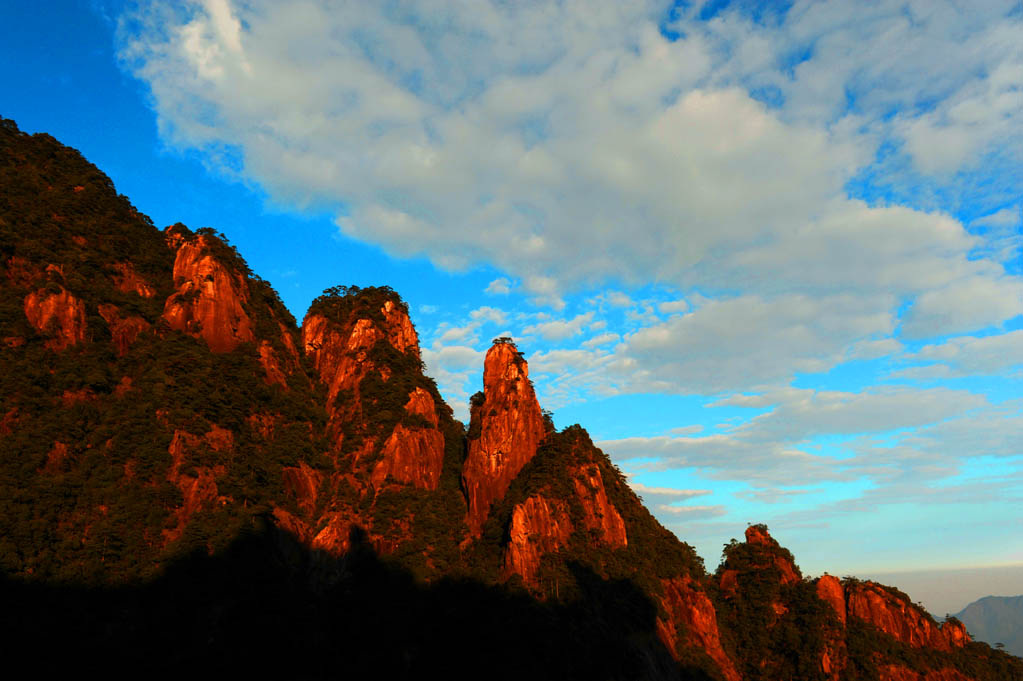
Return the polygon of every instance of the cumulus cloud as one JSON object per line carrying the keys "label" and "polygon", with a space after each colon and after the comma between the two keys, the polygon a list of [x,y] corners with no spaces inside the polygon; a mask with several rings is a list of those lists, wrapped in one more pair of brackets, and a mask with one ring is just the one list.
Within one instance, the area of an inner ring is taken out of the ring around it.
{"label": "cumulus cloud", "polygon": [[470,312],[470,318],[475,321],[480,322],[487,322],[498,325],[504,325],[507,321],[507,314],[502,310],[488,306],[483,306]]}
{"label": "cumulus cloud", "polygon": [[485,290],[485,293],[493,295],[506,295],[510,293],[511,289],[511,282],[506,278],[502,277],[494,280],[489,283]]}
{"label": "cumulus cloud", "polygon": [[621,339],[617,333],[606,332],[593,337],[583,342],[582,345],[588,348],[593,348],[616,342]]}
{"label": "cumulus cloud", "polygon": [[814,372],[822,371],[839,361],[848,345],[877,334],[888,335],[896,323],[890,311],[891,301],[884,297],[825,296],[814,298],[802,295],[789,295],[770,299],[753,296],[707,302],[694,312],[643,328],[625,337],[615,353],[616,357],[610,367],[613,377],[633,391],[712,393],[786,381],[797,371]]}
{"label": "cumulus cloud", "polygon": [[[932,476],[952,475],[956,470],[951,449],[966,436],[953,434],[964,428],[972,434],[977,419],[989,426],[1001,419],[991,448],[1013,436],[1018,425],[1003,410],[990,405],[985,397],[964,391],[941,388],[925,389],[891,386],[858,393],[787,388],[755,395],[734,395],[710,404],[710,408],[732,406],[755,408],[769,407],[769,411],[722,432],[705,435],[670,435],[601,441],[598,445],[617,460],[628,461],[631,470],[654,471],[693,469],[712,479],[742,479],[761,489],[802,487],[828,481],[850,481],[865,477],[888,483],[894,475],[910,477],[922,473]],[[840,457],[813,451],[811,444],[820,436],[846,435],[852,439],[839,447],[845,454]],[[899,435],[894,443],[884,434],[904,430],[920,433],[913,441],[909,435]]]}
{"label": "cumulus cloud", "polygon": [[735,429],[734,434],[754,440],[795,442],[807,440],[817,435],[834,434],[878,433],[936,423],[988,404],[984,396],[965,391],[942,388],[922,389],[903,386],[885,386],[858,392],[831,391],[788,388],[758,396],[756,400],[739,397],[722,399],[715,404],[743,406],[773,406],[769,412],[756,416]]}
{"label": "cumulus cloud", "polygon": [[628,307],[634,304],[630,296],[620,291],[606,291],[603,296],[607,303],[614,307]]}
{"label": "cumulus cloud", "polygon": [[694,22],[688,14],[679,18],[682,29],[695,30],[718,48],[717,79],[726,82],[743,82],[750,90],[767,93],[787,118],[825,124],[855,117],[857,125],[868,125],[877,135],[889,137],[905,150],[922,172],[950,173],[993,153],[1019,158],[1023,148],[1020,121],[1023,112],[1018,85],[1023,64],[1023,23],[1014,0],[993,0],[965,5],[954,2],[907,3],[901,0],[884,0],[860,6],[835,0],[801,0],[777,11],[770,21],[760,21],[734,4],[707,23]]}
{"label": "cumulus cloud", "polygon": [[826,481],[847,480],[852,478],[834,466],[831,458],[807,453],[796,447],[779,442],[766,443],[727,434],[712,434],[703,436],[669,436],[635,437],[601,441],[596,443],[617,461],[627,464],[630,470],[637,472],[659,472],[682,469],[690,469],[705,477],[716,480],[741,479],[758,486],[801,485]]}
{"label": "cumulus cloud", "polygon": [[928,360],[938,363],[938,372],[945,375],[992,374],[1023,365],[1023,330],[1016,330],[1001,334],[981,337],[967,336],[952,339],[943,343],[926,345],[908,358],[912,360]]}
{"label": "cumulus cloud", "polygon": [[676,314],[686,312],[690,307],[687,301],[683,299],[667,301],[658,303],[658,310],[663,314]]}
{"label": "cumulus cloud", "polygon": [[[922,168],[949,163],[925,158],[947,144],[914,143],[934,130],[951,135],[969,129],[957,159],[982,153],[1003,128],[1013,131],[1015,54],[1010,48],[1020,22],[996,2],[979,11],[944,4],[919,16],[892,1],[857,9],[842,3],[797,3],[773,26],[762,26],[735,10],[703,23],[687,10],[676,19],[685,38],[671,41],[660,28],[670,15],[667,2],[530,4],[422,2],[397,8],[386,4],[211,0],[179,7],[150,2],[122,32],[122,57],[150,85],[163,134],[179,145],[202,149],[284,201],[346,206],[338,228],[400,256],[425,255],[444,268],[462,268],[483,260],[517,277],[537,299],[558,306],[564,289],[613,277],[632,284],[658,279],[685,286],[763,285],[788,293],[866,284],[911,293],[948,282],[949,270],[993,277],[991,268],[966,262],[967,232],[945,216],[859,204],[846,199],[846,183],[873,158],[880,137],[874,129],[897,104],[909,112],[895,127]],[[771,107],[750,95],[767,87],[780,90],[783,105]],[[807,45],[811,58],[791,65],[791,45]],[[846,114],[850,91],[866,120]],[[497,279],[490,293],[502,293],[508,285]]]}
{"label": "cumulus cloud", "polygon": [[485,353],[470,346],[462,345],[436,343],[433,348],[425,347],[420,351],[428,374],[436,380],[450,402],[457,418],[467,421],[468,413],[469,386],[480,383]]}
{"label": "cumulus cloud", "polygon": [[585,326],[589,324],[593,318],[594,313],[591,311],[577,316],[569,320],[562,320],[558,319],[529,326],[523,329],[523,334],[537,334],[548,340],[563,340],[579,334]]}
{"label": "cumulus cloud", "polygon": [[978,330],[1014,317],[1023,313],[1023,282],[1010,278],[972,277],[946,287],[926,291],[918,297],[902,322],[902,335],[908,338],[926,338]]}

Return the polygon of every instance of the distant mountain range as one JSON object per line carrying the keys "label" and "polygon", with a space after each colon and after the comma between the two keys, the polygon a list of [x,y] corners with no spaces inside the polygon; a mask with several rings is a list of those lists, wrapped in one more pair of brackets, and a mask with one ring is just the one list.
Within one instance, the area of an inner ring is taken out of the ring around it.
{"label": "distant mountain range", "polygon": [[1023,657],[1023,595],[1008,597],[987,596],[972,603],[955,616],[965,624],[970,634],[976,639],[994,645],[998,643],[1004,644],[1004,650],[1014,655]]}

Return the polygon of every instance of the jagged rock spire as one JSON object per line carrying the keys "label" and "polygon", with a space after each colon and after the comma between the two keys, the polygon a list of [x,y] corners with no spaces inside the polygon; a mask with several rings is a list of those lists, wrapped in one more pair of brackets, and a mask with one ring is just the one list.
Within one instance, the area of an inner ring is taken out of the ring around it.
{"label": "jagged rock spire", "polygon": [[500,338],[487,352],[484,369],[484,390],[481,401],[475,397],[471,412],[470,439],[462,476],[469,507],[467,522],[472,536],[478,536],[494,502],[502,498],[515,477],[534,455],[545,433],[543,416],[528,375],[528,365],[513,343]]}

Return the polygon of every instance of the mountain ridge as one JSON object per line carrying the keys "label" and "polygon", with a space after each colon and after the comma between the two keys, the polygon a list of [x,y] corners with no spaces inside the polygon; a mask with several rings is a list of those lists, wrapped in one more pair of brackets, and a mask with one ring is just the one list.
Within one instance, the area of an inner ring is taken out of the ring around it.
{"label": "mountain ridge", "polygon": [[[423,368],[416,331],[403,300],[390,288],[334,287],[312,302],[300,327],[268,283],[253,274],[235,249],[211,229],[191,230],[179,223],[160,231],[82,157],[47,135],[27,136],[7,120],[0,122],[0,361],[0,520],[0,564],[5,592],[23,607],[6,614],[5,627],[17,636],[16,616],[42,627],[32,604],[72,603],[80,623],[65,634],[101,646],[91,629],[114,629],[146,650],[168,631],[131,603],[140,598],[178,624],[191,615],[175,602],[191,581],[208,590],[208,601],[183,598],[198,615],[198,638],[175,636],[177,658],[239,665],[252,644],[223,629],[230,623],[261,641],[260,623],[304,655],[324,655],[326,643],[308,623],[287,632],[276,616],[301,617],[352,640],[327,657],[368,673],[375,663],[401,676],[443,665],[443,655],[467,654],[456,639],[474,626],[460,611],[479,613],[472,594],[497,614],[479,615],[495,635],[546,651],[519,671],[547,677],[761,679],[1023,679],[1023,666],[965,635],[954,622],[940,625],[902,594],[867,581],[803,578],[791,555],[759,524],[725,549],[723,563],[710,575],[697,554],[655,520],[611,461],[578,425],[557,430],[538,404],[526,363],[509,339],[497,339],[484,362],[484,392],[472,399],[469,427],[457,421]],[[403,663],[384,661],[388,629],[412,623],[448,636],[427,652],[411,630],[396,638]],[[373,613],[374,598],[379,606],[413,611],[405,620]],[[382,626],[358,632],[346,609]],[[514,630],[524,621],[545,634],[545,640]],[[313,677],[329,676],[331,667],[304,666]],[[477,641],[479,649],[499,654],[499,645]],[[103,594],[130,615],[103,604]],[[202,635],[226,647],[211,650]]]}
{"label": "mountain ridge", "polygon": [[987,596],[979,599],[968,605],[955,615],[967,628],[976,639],[993,645],[1001,643],[1006,651],[1014,655],[1023,657],[1023,595],[1015,596]]}

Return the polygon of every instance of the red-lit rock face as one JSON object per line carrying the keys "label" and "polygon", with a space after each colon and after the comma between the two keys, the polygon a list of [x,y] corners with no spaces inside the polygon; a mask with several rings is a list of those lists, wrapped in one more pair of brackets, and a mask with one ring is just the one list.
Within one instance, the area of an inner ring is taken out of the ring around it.
{"label": "red-lit rock face", "polygon": [[[745,532],[746,540],[748,544],[779,548],[779,543],[761,526],[753,525],[748,527]],[[793,563],[782,556],[774,556],[774,564],[781,573],[781,581],[782,585],[795,583],[802,580],[799,576]]]}
{"label": "red-lit rock face", "polygon": [[320,487],[323,482],[323,475],[303,461],[296,467],[287,467],[282,470],[282,478],[284,489],[292,495],[298,502],[300,508],[307,514],[311,515],[315,510]]}
{"label": "red-lit rock face", "polygon": [[584,524],[587,529],[596,531],[603,542],[613,547],[624,547],[628,544],[625,524],[619,512],[608,499],[599,468],[595,463],[572,470],[571,474],[575,491],[584,511]]}
{"label": "red-lit rock face", "polygon": [[371,483],[378,488],[389,478],[421,489],[435,490],[438,486],[443,462],[445,441],[442,433],[437,429],[438,419],[433,398],[425,389],[418,388],[409,395],[409,400],[405,407],[406,411],[423,417],[430,427],[407,427],[401,424],[397,425],[383,447],[382,457],[372,472]]}
{"label": "red-lit rock face", "polygon": [[261,364],[266,374],[265,379],[267,383],[287,386],[287,378],[281,367],[281,364],[272,346],[269,342],[264,340],[260,343],[258,351]]}
{"label": "red-lit rock face", "polygon": [[305,352],[311,359],[323,382],[328,388],[328,411],[332,413],[334,400],[342,390],[354,390],[362,379],[374,366],[368,360],[368,355],[374,344],[385,335],[368,319],[359,319],[353,324],[343,328],[322,316],[313,314],[306,318],[302,327]]}
{"label": "red-lit rock face", "polygon": [[387,322],[387,335],[389,343],[400,352],[407,354],[411,352],[419,359],[420,353],[417,335],[409,317],[399,306],[389,300],[382,306],[382,311]]}
{"label": "red-lit rock face", "polygon": [[133,292],[145,298],[150,298],[155,295],[155,289],[141,276],[135,271],[134,266],[130,263],[117,263],[113,267],[115,273],[113,277],[115,287],[120,291],[125,292]]}
{"label": "red-lit rock face", "polygon": [[149,328],[149,324],[143,318],[136,316],[125,318],[121,317],[120,311],[116,306],[109,304],[100,304],[99,309],[100,315],[109,326],[113,342],[120,356],[124,355],[140,334]]}
{"label": "red-lit rock face", "polygon": [[844,588],[838,579],[830,575],[824,575],[816,581],[816,590],[818,597],[832,608],[839,622],[839,627],[827,627],[824,633],[825,639],[825,646],[821,656],[821,671],[827,676],[830,681],[838,681],[848,661],[848,654],[845,638],[844,628],[846,623],[846,609]]}
{"label": "red-lit rock face", "polygon": [[233,433],[229,430],[215,426],[201,438],[185,431],[175,430],[169,449],[172,461],[172,465],[167,474],[167,480],[179,488],[182,496],[182,505],[173,511],[176,522],[175,527],[164,530],[163,534],[166,542],[170,543],[180,538],[192,515],[204,507],[208,507],[215,503],[228,503],[230,499],[219,496],[216,480],[227,471],[221,464],[213,467],[194,466],[195,476],[181,471],[187,454],[204,445],[219,453],[229,452],[233,447]]}
{"label": "red-lit rock face", "polygon": [[313,538],[311,545],[313,549],[322,550],[335,555],[339,555],[347,551],[350,547],[350,540],[352,524],[343,514],[335,513],[327,516],[327,521],[319,532]]}
{"label": "red-lit rock face", "polygon": [[55,293],[42,289],[29,294],[24,301],[24,312],[30,323],[40,332],[52,336],[45,344],[50,349],[59,351],[83,342],[86,337],[86,312],[84,303],[62,287],[59,292]]}
{"label": "red-lit rock face", "polygon": [[230,271],[228,267],[206,252],[210,245],[204,235],[188,241],[180,240],[173,270],[174,283],[178,290],[166,302],[163,316],[172,328],[204,339],[213,352],[229,352],[242,343],[255,340],[252,323],[243,306],[248,298],[248,286],[241,274]]}
{"label": "red-lit rock face", "polygon": [[[384,319],[383,325],[366,318],[359,318],[337,323],[319,314],[308,314],[302,325],[302,340],[304,349],[327,388],[327,410],[334,424],[344,419],[358,418],[361,407],[360,384],[372,372],[377,372],[385,380],[390,377],[390,367],[376,365],[370,357],[372,349],[379,341],[385,341],[400,352],[419,358],[418,338],[405,310],[388,300],[381,309]],[[386,442],[384,459],[372,476],[377,484],[389,476],[393,479],[433,489],[439,476],[437,461],[443,457],[443,437],[437,428],[436,406],[428,392],[416,390],[410,395],[406,409],[411,413],[418,413],[434,425],[434,429],[412,428],[399,425]],[[351,397],[344,406],[336,400],[342,392]]]}
{"label": "red-lit rock face", "polygon": [[372,484],[376,487],[381,486],[388,478],[423,489],[435,490],[439,481],[443,455],[444,443],[443,436],[437,430],[419,429],[411,429],[399,424],[385,443],[382,453],[382,458],[374,468],[371,477]]}
{"label": "red-lit rock face", "polygon": [[572,532],[572,525],[563,504],[549,500],[541,495],[535,495],[516,505],[513,511],[510,529],[510,538],[505,550],[504,561],[504,574],[508,576],[515,574],[520,575],[526,584],[536,586],[542,555],[556,551],[566,544]]}
{"label": "red-lit rock face", "polygon": [[840,622],[844,625],[846,621],[846,614],[845,593],[840,581],[835,577],[831,575],[824,575],[818,579],[816,586],[817,595],[820,599],[829,604],[834,611]]}
{"label": "red-lit rock face", "polygon": [[866,621],[878,629],[909,645],[917,647],[929,647],[948,652],[954,648],[964,646],[970,639],[961,625],[950,624],[942,627],[935,623],[918,607],[870,582],[864,582],[849,587],[847,594],[847,613]]}
{"label": "red-lit rock face", "polygon": [[293,332],[286,327],[283,323],[278,322],[278,327],[281,333],[281,338],[284,348],[285,353],[284,362],[285,372],[289,374],[297,370],[299,365],[299,355],[293,335]]}
{"label": "red-lit rock face", "polygon": [[667,614],[666,618],[659,617],[657,621],[658,636],[670,652],[677,657],[679,644],[704,650],[716,664],[726,681],[740,681],[740,677],[733,663],[722,648],[715,609],[708,596],[687,576],[661,581],[664,591],[661,601],[663,609]]}
{"label": "red-lit rock face", "polygon": [[766,529],[756,525],[750,525],[745,531],[746,542],[752,544],[770,546],[776,546],[777,542],[770,535]]}
{"label": "red-lit rock face", "polygon": [[462,476],[469,504],[468,522],[472,535],[478,536],[493,503],[503,497],[512,481],[522,468],[533,456],[545,433],[541,411],[528,377],[528,366],[511,344],[497,343],[487,352],[484,370],[484,405],[473,408],[471,417],[473,424],[470,430],[480,432],[479,437],[470,441]]}
{"label": "red-lit rock face", "polygon": [[[392,369],[373,360],[373,349],[383,342],[407,356],[419,357],[418,338],[405,309],[392,301],[385,301],[380,310],[381,316],[357,317],[335,321],[317,313],[307,315],[302,328],[302,340],[305,351],[327,389],[327,406],[335,452],[341,451],[343,424],[364,419],[362,400],[363,381],[373,373],[388,381]],[[346,463],[353,477],[349,482],[364,494],[391,484],[406,485],[426,490],[434,490],[438,487],[444,460],[445,438],[439,427],[438,407],[432,394],[424,388],[418,387],[408,392],[404,409],[410,418],[402,419],[389,433],[365,434],[360,447],[349,454]],[[320,529],[313,538],[313,547],[335,552],[346,550],[352,520],[339,517],[318,522]],[[382,551],[393,550],[386,537],[370,533],[369,540]]]}

